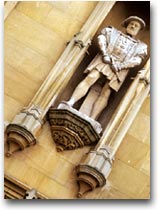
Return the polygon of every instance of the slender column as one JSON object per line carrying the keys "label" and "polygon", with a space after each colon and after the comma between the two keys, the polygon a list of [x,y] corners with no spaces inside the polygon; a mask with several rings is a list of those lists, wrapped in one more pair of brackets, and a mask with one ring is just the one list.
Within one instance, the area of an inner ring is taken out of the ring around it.
{"label": "slender column", "polygon": [[82,195],[88,191],[95,189],[96,187],[100,187],[106,184],[106,180],[111,171],[112,167],[112,163],[114,156],[129,128],[134,120],[142,105],[145,99],[149,93],[150,87],[149,83],[150,79],[150,61],[149,59],[143,70],[139,72],[129,88],[121,102],[113,115],[106,128],[99,142],[96,146],[94,150],[91,151],[87,154],[85,156],[77,167],[77,177],[78,175],[77,181],[79,185],[79,191],[77,196],[82,198]]}
{"label": "slender column", "polygon": [[30,104],[40,104],[41,108],[44,110],[42,116],[41,115],[42,119],[43,117],[51,105],[55,100],[61,90],[63,90],[66,85],[71,77],[74,73],[77,67],[80,63],[84,57],[87,50],[91,42],[91,40],[95,34],[102,22],[105,18],[114,4],[116,2],[99,2],[94,10],[91,14],[87,21],[81,29],[79,33],[73,38],[68,46],[58,61],[55,65],[50,73],[35,96],[32,100]]}
{"label": "slender column", "polygon": [[74,36],[55,65],[52,69],[32,100],[28,106],[18,114],[17,114],[13,120],[8,126],[6,130],[7,134],[8,149],[7,156],[9,157],[15,151],[20,149],[22,150],[26,147],[31,145],[36,144],[36,136],[43,123],[43,119],[46,113],[50,107],[54,102],[58,95],[65,87],[78,66],[83,58],[90,44],[93,37],[101,24],[112,7],[116,3],[113,1],[109,2],[99,2],[78,34]]}

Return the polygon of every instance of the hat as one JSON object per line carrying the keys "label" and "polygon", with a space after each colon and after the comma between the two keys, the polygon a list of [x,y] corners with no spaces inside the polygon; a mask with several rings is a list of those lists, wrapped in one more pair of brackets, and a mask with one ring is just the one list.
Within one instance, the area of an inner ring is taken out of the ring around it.
{"label": "hat", "polygon": [[127,18],[122,22],[122,24],[121,25],[126,28],[129,22],[134,21],[138,21],[141,25],[141,29],[142,29],[146,27],[146,24],[144,20],[139,17],[135,16],[131,16]]}

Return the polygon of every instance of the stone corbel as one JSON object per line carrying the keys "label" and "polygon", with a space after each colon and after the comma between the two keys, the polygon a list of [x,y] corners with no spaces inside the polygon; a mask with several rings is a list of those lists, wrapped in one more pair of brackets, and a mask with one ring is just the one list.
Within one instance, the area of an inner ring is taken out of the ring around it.
{"label": "stone corbel", "polygon": [[43,120],[47,112],[50,107],[54,102],[59,94],[65,87],[72,76],[85,55],[89,46],[90,41],[93,37],[104,19],[111,9],[115,3],[115,0],[110,2],[99,2],[83,26],[80,31],[70,42],[67,46],[59,59],[48,75],[46,79],[41,86],[30,103],[26,109],[17,114],[11,123],[7,126],[6,130],[7,136],[8,150],[7,155],[8,157],[18,150],[22,150],[31,145],[35,145],[37,141],[36,137],[43,123]]}
{"label": "stone corbel", "polygon": [[[28,108],[24,108],[20,113],[16,115],[12,122],[8,125],[6,130],[7,136],[8,150],[6,154],[7,157],[10,157],[12,154],[20,149],[20,150],[24,150],[26,146],[27,147],[33,145],[35,145],[37,142],[36,136],[39,130],[43,124],[44,122],[44,120],[40,119],[40,114],[41,116],[42,110],[37,105],[33,105]],[[18,144],[18,148],[17,146]]]}
{"label": "stone corbel", "polygon": [[79,186],[78,197],[82,197],[86,192],[94,190],[95,188],[104,186],[109,175],[112,169],[112,164],[115,155],[121,143],[129,128],[134,120],[142,105],[145,99],[148,95],[150,90],[150,60],[148,60],[143,70],[139,72],[126,93],[118,107],[114,113],[105,130],[99,142],[94,149],[84,156],[80,164],[76,167],[77,177],[77,182]]}

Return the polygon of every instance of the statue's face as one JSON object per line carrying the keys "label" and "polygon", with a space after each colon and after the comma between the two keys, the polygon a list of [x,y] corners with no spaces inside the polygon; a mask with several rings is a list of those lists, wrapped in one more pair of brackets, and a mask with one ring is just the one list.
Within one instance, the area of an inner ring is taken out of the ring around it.
{"label": "statue's face", "polygon": [[137,21],[134,20],[130,22],[129,23],[127,26],[126,31],[129,35],[134,36],[136,36],[139,32],[141,28],[141,24]]}

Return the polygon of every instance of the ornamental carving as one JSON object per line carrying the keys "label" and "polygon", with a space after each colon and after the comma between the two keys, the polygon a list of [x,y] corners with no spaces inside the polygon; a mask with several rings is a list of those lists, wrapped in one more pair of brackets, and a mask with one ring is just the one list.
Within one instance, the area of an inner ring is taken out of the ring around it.
{"label": "ornamental carving", "polygon": [[100,135],[95,129],[91,123],[86,121],[84,118],[78,115],[78,116],[68,110],[68,108],[66,111],[66,107],[69,108],[65,105],[64,104],[64,109],[55,109],[51,108],[49,111],[49,122],[51,126],[51,130],[53,139],[55,142],[57,146],[57,151],[70,150],[85,146],[90,145],[96,142],[100,139]]}

